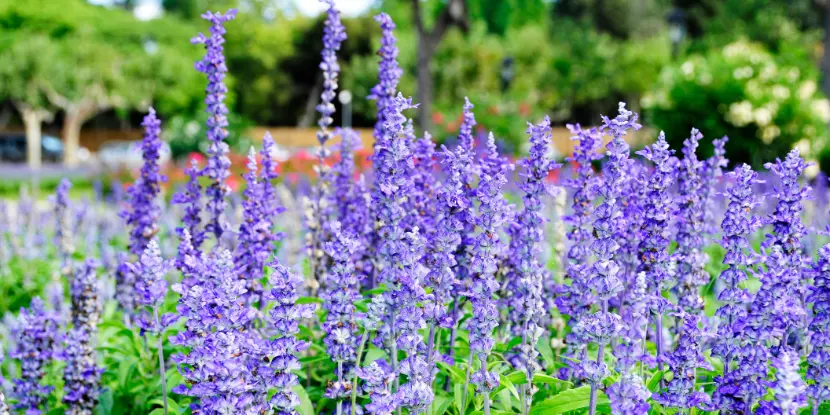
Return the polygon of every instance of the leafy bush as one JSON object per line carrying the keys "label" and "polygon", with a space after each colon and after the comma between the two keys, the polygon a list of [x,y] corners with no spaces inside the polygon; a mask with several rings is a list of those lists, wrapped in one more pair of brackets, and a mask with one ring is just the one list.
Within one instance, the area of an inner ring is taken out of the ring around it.
{"label": "leafy bush", "polygon": [[677,146],[687,137],[691,127],[697,127],[712,139],[727,134],[730,138],[727,148],[730,160],[734,162],[749,162],[757,167],[798,145],[807,159],[815,160],[826,145],[826,125],[830,118],[830,102],[819,92],[817,84],[818,74],[812,62],[773,55],[761,45],[742,40],[730,44],[721,50],[714,50],[704,54],[695,54],[664,69],[654,89],[642,99],[648,122],[665,131],[671,143]]}

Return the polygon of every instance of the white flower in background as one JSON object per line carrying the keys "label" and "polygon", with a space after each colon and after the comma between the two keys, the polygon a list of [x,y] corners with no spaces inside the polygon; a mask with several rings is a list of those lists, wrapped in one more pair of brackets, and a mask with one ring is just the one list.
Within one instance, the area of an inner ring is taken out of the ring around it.
{"label": "white flower in background", "polygon": [[763,106],[768,109],[771,113],[774,118],[777,113],[778,113],[779,106],[777,102],[770,102]]}
{"label": "white flower in background", "polygon": [[811,98],[817,90],[817,86],[815,81],[809,80],[803,83],[799,88],[798,93],[799,98],[803,100]]}
{"label": "white flower in background", "polygon": [[748,101],[743,101],[738,103],[732,103],[726,116],[726,120],[737,127],[741,127],[745,126],[753,121],[753,109],[752,104]]}
{"label": "white flower in background", "polygon": [[733,77],[738,80],[751,78],[753,76],[754,72],[753,68],[749,66],[743,66],[745,67],[740,67],[735,69],[733,72]]}
{"label": "white flower in background", "polygon": [[698,82],[701,85],[707,85],[711,84],[712,78],[713,78],[711,74],[711,73],[706,72],[699,75]]}
{"label": "white flower in background", "polygon": [[814,137],[816,134],[816,129],[815,127],[811,125],[806,125],[803,130],[803,134],[808,137]]}
{"label": "white flower in background", "polygon": [[762,107],[755,110],[753,114],[754,119],[756,124],[761,127],[765,127],[771,123],[773,114],[768,108]]}
{"label": "white flower in background", "polygon": [[816,177],[820,172],[821,171],[817,161],[808,159],[807,162],[811,164],[806,167],[804,171],[804,173],[808,179],[812,179]]}
{"label": "white flower in background", "polygon": [[810,140],[806,139],[802,139],[800,140],[794,144],[793,148],[798,149],[801,154],[803,155],[810,154],[811,152],[811,144]]}
{"label": "white flower in background", "polygon": [[759,76],[761,80],[767,81],[771,79],[777,75],[777,67],[773,62],[764,66],[760,72]]}
{"label": "white flower in background", "polygon": [[826,99],[817,99],[812,102],[811,108],[814,114],[825,123],[830,122],[830,102]]}
{"label": "white flower in background", "polygon": [[760,132],[760,138],[764,144],[769,144],[773,141],[779,136],[781,132],[780,128],[774,125],[763,128]]}
{"label": "white flower in background", "polygon": [[746,93],[751,97],[757,99],[761,99],[764,95],[764,91],[761,87],[760,83],[756,79],[752,79],[747,82],[746,87]]}
{"label": "white flower in background", "polygon": [[775,98],[779,100],[785,100],[789,98],[791,93],[789,88],[786,87],[782,85],[775,85],[772,89],[772,93]]}
{"label": "white flower in background", "polygon": [[800,72],[798,68],[793,67],[788,70],[786,74],[787,78],[790,83],[794,83],[798,80],[800,76]]}
{"label": "white flower in background", "polygon": [[692,78],[694,74],[695,66],[693,62],[691,61],[685,61],[681,66],[681,71],[687,79],[691,79]]}

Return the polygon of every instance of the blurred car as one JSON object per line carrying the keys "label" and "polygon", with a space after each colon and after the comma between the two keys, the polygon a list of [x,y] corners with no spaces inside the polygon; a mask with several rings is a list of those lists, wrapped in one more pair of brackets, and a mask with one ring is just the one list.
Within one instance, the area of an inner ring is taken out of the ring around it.
{"label": "blurred car", "polygon": [[[143,162],[140,141],[109,141],[102,144],[97,153],[97,157],[102,166],[106,169],[111,171],[126,170],[136,170],[140,168]],[[162,146],[160,150],[160,158],[159,163],[162,165],[170,161],[171,155],[171,151],[170,147],[166,142],[162,142]]]}
{"label": "blurred car", "polygon": [[[27,148],[26,137],[24,133],[2,133],[0,136],[0,161],[19,163],[25,162],[27,158]],[[57,163],[62,160],[64,151],[63,144],[59,138],[48,135],[41,135],[41,156],[43,161]]]}

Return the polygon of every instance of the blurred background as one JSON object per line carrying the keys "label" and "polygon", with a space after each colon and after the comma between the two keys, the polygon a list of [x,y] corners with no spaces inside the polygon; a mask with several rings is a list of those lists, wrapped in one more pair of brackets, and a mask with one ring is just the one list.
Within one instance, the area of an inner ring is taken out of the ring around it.
{"label": "blurred background", "polygon": [[[453,141],[461,121],[461,107],[467,95],[475,105],[480,132],[494,131],[505,151],[522,152],[527,122],[549,115],[556,126],[554,152],[563,158],[571,149],[565,124],[598,125],[600,114],[615,114],[618,100],[641,113],[645,129],[634,141],[644,143],[663,130],[677,149],[695,125],[706,135],[703,156],[711,153],[710,139],[729,135],[728,156],[732,162],[746,161],[758,166],[796,146],[816,165],[811,174],[830,170],[830,143],[827,126],[830,119],[830,55],[824,52],[830,44],[830,0],[337,0],[349,37],[339,55],[343,72],[335,124],[359,128],[368,153],[376,106],[365,98],[376,81],[380,30],[371,17],[383,9],[397,22],[401,64],[405,74],[399,90],[421,102],[416,124],[442,142]],[[204,11],[239,7],[240,16],[227,25],[226,53],[230,70],[231,146],[239,155],[270,130],[281,147],[277,150],[286,170],[302,173],[315,142],[315,108],[322,86],[319,65],[324,7],[312,0],[0,0],[0,178],[0,192],[13,190],[15,180],[39,177],[48,184],[51,177],[130,171],[141,162],[133,144],[141,138],[140,120],[151,104],[165,122],[166,157],[175,167],[204,149],[204,77],[192,68],[204,50],[188,41],[208,26],[199,16]]]}

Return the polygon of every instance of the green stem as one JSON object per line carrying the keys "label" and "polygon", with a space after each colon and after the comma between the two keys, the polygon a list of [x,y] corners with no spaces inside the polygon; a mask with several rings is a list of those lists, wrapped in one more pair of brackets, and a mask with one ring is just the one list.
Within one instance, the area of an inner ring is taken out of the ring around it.
{"label": "green stem", "polygon": [[464,384],[462,392],[462,400],[463,412],[466,412],[467,400],[468,390],[472,364],[473,358],[473,353],[471,352],[468,358],[466,371]]}
{"label": "green stem", "polygon": [[169,415],[166,379],[166,371],[163,350],[163,339],[158,311],[158,307],[154,307],[154,315],[156,326],[159,330],[157,347],[160,369],[160,377],[162,392],[162,398],[165,415]]}
{"label": "green stem", "polygon": [[351,406],[350,415],[356,415],[356,406],[358,383],[358,379],[357,370],[360,366],[362,356],[369,333],[369,331],[365,330],[361,338],[356,359],[355,366],[355,373],[353,377],[351,397]]}

